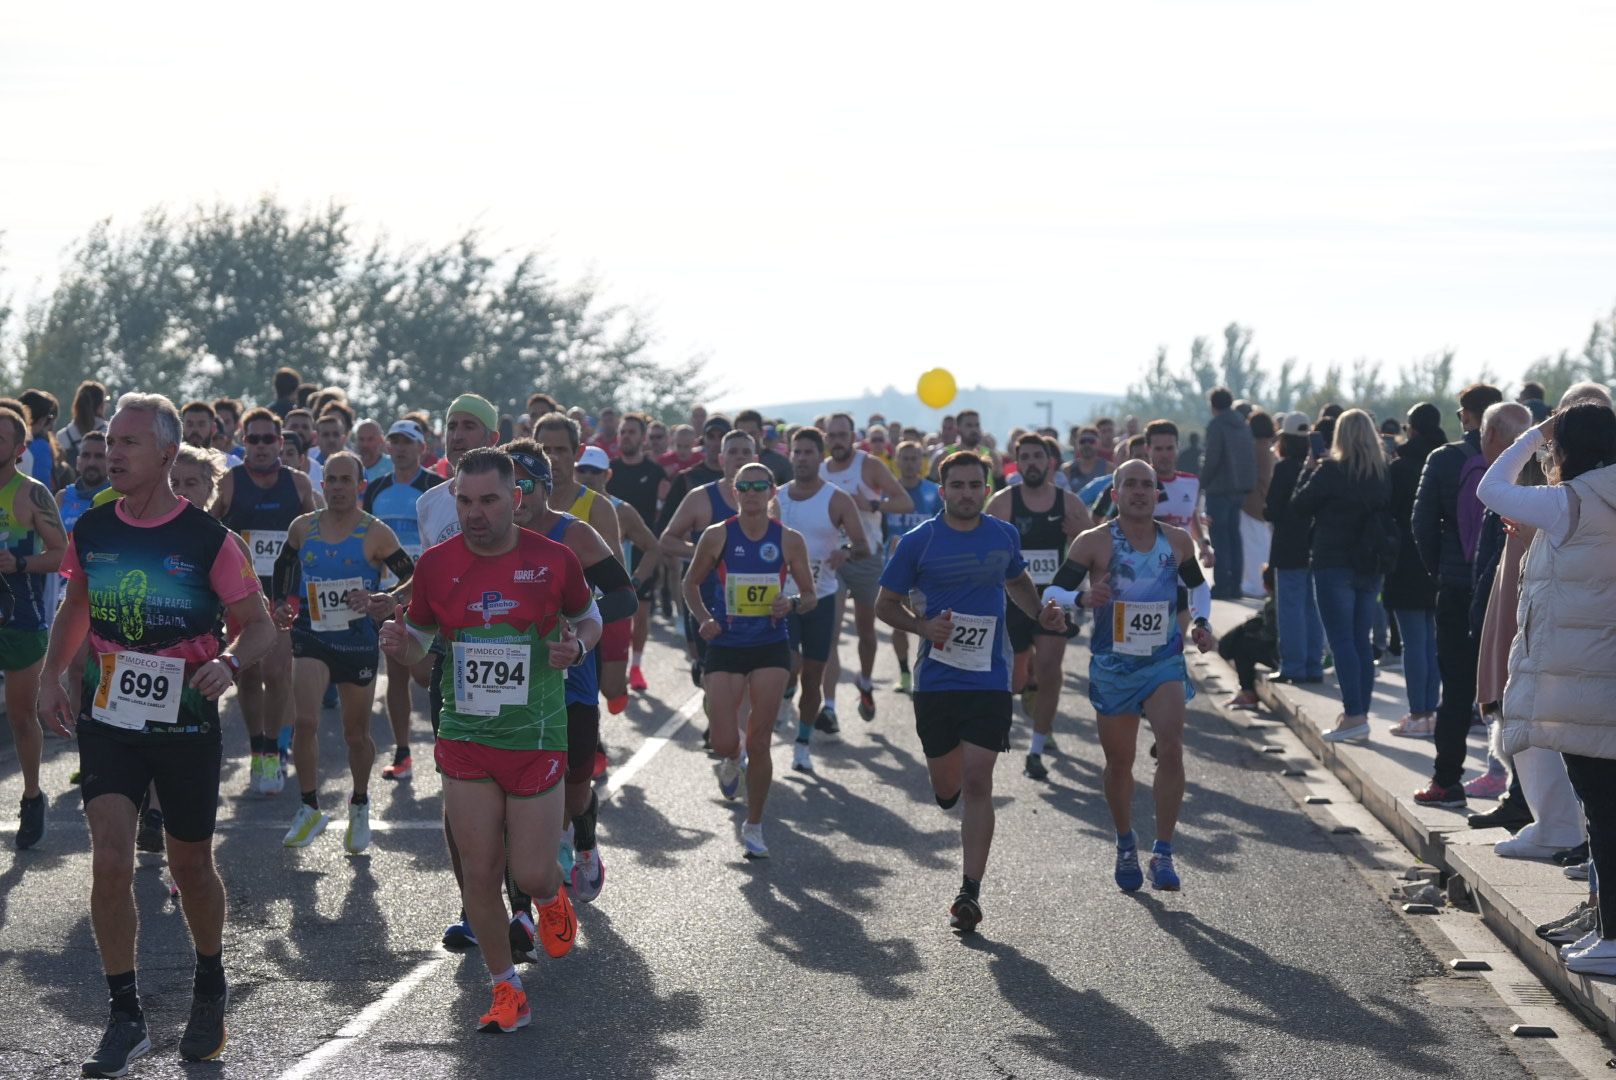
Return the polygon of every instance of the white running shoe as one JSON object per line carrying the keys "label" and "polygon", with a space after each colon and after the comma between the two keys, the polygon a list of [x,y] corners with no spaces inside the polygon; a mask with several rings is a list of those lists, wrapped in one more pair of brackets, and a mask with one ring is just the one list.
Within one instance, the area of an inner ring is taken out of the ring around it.
{"label": "white running shoe", "polygon": [[305,803],[300,803],[296,817],[283,839],[283,845],[290,848],[305,847],[323,832],[329,822],[329,816]]}
{"label": "white running shoe", "polygon": [[369,820],[369,803],[350,803],[348,826],[344,841],[345,849],[351,854],[358,854],[366,850],[371,842],[371,832]]}
{"label": "white running shoe", "polygon": [[809,745],[799,742],[794,744],[792,769],[810,774],[814,772]]}
{"label": "white running shoe", "polygon": [[761,823],[743,823],[741,830],[741,837],[745,857],[749,859],[760,859],[769,857],[769,851],[763,836],[763,827]]}
{"label": "white running shoe", "polygon": [[1574,953],[1564,960],[1567,969],[1576,973],[1590,975],[1616,975],[1616,940],[1599,938],[1592,946]]}
{"label": "white running shoe", "polygon": [[1601,941],[1600,933],[1596,927],[1571,944],[1560,946],[1558,955],[1561,961],[1565,961],[1575,954],[1591,948]]}
{"label": "white running shoe", "polygon": [[735,759],[724,758],[719,764],[716,771],[721,794],[725,800],[734,800],[738,795],[741,777],[741,766]]}

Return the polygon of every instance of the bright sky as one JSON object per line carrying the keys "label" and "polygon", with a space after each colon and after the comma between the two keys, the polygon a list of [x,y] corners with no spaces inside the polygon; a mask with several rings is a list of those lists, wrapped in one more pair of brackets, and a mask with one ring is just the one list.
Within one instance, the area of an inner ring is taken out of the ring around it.
{"label": "bright sky", "polygon": [[403,241],[441,242],[477,226],[499,247],[544,249],[563,276],[596,275],[609,296],[652,313],[663,358],[708,352],[723,404],[831,396],[912,381],[925,367],[948,366],[963,383],[1118,392],[1165,342],[1181,359],[1191,338],[1235,320],[1254,326],[1265,362],[1378,360],[1392,366],[1451,345],[1465,374],[1486,364],[1507,380],[1540,354],[1580,345],[1591,321],[1616,303],[1616,93],[1610,67],[1616,4],[1266,2],[982,5],[536,4],[380,5],[325,3],[10,4],[0,18],[0,221],[7,286],[22,299],[50,285],[64,248],[100,217],[129,225],[149,205],[250,200],[267,191],[296,206],[343,200],[360,220]]}

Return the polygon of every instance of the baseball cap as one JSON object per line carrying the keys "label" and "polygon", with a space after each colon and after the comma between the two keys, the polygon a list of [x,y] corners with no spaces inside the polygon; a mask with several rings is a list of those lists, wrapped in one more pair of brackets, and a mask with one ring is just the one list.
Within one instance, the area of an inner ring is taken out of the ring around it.
{"label": "baseball cap", "polygon": [[703,427],[703,434],[711,432],[715,430],[723,434],[727,434],[731,429],[731,424],[727,419],[721,416],[715,416],[708,419]]}
{"label": "baseball cap", "polygon": [[1300,412],[1292,412],[1281,415],[1278,425],[1281,434],[1288,435],[1305,435],[1309,433],[1311,425],[1307,414]]}
{"label": "baseball cap", "polygon": [[425,438],[423,433],[415,422],[410,420],[398,420],[387,431],[388,438],[395,435],[404,436],[416,442],[424,444]]}
{"label": "baseball cap", "polygon": [[577,463],[577,468],[591,468],[606,471],[609,467],[609,460],[604,450],[598,446],[588,446],[583,451]]}

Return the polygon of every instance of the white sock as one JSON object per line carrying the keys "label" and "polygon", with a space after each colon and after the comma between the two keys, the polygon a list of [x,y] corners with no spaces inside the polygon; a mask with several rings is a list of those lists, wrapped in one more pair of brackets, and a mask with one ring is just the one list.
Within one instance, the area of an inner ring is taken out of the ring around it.
{"label": "white sock", "polygon": [[1033,732],[1031,739],[1031,745],[1030,752],[1035,755],[1041,755],[1044,751],[1047,737],[1044,733]]}
{"label": "white sock", "polygon": [[523,990],[523,984],[516,969],[513,965],[500,975],[491,975],[491,985],[496,986],[502,982],[510,984],[517,990]]}
{"label": "white sock", "polygon": [[855,680],[857,687],[861,690],[873,690],[873,683],[869,676],[861,674]]}
{"label": "white sock", "polygon": [[631,649],[631,667],[637,667],[641,666],[643,655],[643,649]]}

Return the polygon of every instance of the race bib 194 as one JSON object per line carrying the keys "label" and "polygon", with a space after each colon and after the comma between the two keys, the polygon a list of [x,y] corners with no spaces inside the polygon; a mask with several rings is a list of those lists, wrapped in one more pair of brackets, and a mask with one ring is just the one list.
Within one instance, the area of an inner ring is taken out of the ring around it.
{"label": "race bib 194", "polygon": [[455,670],[455,709],[464,715],[496,716],[504,706],[527,706],[532,647],[528,644],[455,642],[453,647]]}
{"label": "race bib 194", "polygon": [[108,725],[134,731],[143,730],[148,723],[176,724],[184,685],[185,661],[180,658],[121,651],[100,655],[100,677],[91,708],[93,718]]}
{"label": "race bib 194", "polygon": [[993,657],[992,653],[997,617],[968,615],[955,612],[951,616],[952,626],[948,640],[943,646],[933,645],[929,654],[931,658],[962,670],[979,672],[991,670]]}
{"label": "race bib 194", "polygon": [[1113,606],[1113,651],[1126,655],[1148,656],[1167,642],[1169,634],[1170,605],[1167,601],[1144,602],[1131,602],[1117,601]]}
{"label": "race bib 194", "polygon": [[348,607],[347,598],[351,591],[365,592],[363,579],[356,577],[351,578],[308,581],[306,588],[308,613],[312,630],[323,633],[343,632],[348,629],[352,621],[363,616]]}

